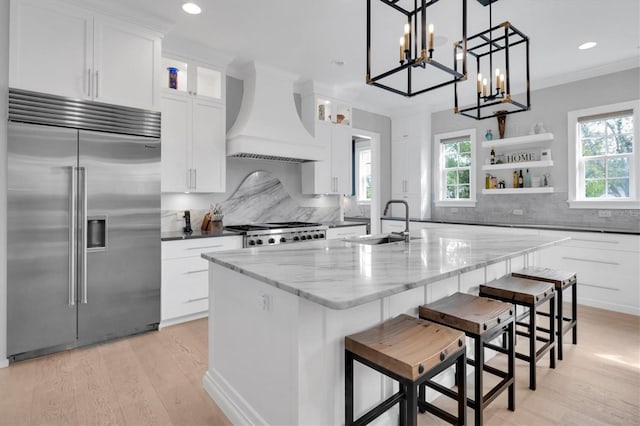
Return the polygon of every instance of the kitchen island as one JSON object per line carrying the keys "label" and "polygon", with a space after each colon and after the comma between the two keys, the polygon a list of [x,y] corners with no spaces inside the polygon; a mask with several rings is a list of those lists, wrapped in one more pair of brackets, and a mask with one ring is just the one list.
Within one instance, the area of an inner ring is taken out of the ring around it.
{"label": "kitchen island", "polygon": [[[341,424],[344,420],[344,379],[343,338],[402,313],[417,315],[417,307],[458,291],[475,293],[479,285],[522,267],[536,265],[538,250],[560,243],[566,239],[518,233],[497,235],[486,231],[471,232],[452,229],[426,229],[412,234],[412,241],[373,245],[347,240],[321,241],[202,254],[209,262],[209,338],[208,370],[203,379],[205,389],[234,424],[327,425]],[[357,364],[355,374],[356,397],[355,410],[358,415],[393,392],[393,382]],[[383,423],[394,422],[393,417],[378,419]]]}

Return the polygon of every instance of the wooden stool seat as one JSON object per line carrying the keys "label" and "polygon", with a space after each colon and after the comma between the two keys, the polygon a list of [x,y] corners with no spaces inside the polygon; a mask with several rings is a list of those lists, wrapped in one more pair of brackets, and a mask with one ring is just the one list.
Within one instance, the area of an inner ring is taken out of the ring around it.
{"label": "wooden stool seat", "polygon": [[577,281],[577,274],[574,272],[563,271],[540,267],[527,267],[515,272],[512,272],[512,276],[532,280],[546,282],[554,284],[556,290],[561,290]]}
{"label": "wooden stool seat", "polygon": [[459,331],[417,318],[402,314],[384,323],[359,333],[345,337],[345,348],[353,353],[403,377],[410,380],[415,380],[425,372],[440,364],[448,356],[456,352],[460,347],[464,346],[464,333]]}
{"label": "wooden stool seat", "polygon": [[[554,285],[556,292],[557,306],[556,310],[558,347],[558,359],[563,360],[563,335],[570,330],[572,330],[573,344],[577,344],[577,274],[574,272],[563,271],[540,267],[527,267],[512,273],[512,276],[531,280],[547,282]],[[569,289],[572,290],[571,317],[564,317],[563,295],[564,291]]]}
{"label": "wooden stool seat", "polygon": [[[483,411],[503,390],[508,390],[508,407],[511,411],[515,411],[515,337],[515,308],[513,304],[459,292],[418,308],[420,318],[436,322],[443,325],[464,331],[466,336],[473,339],[473,359],[467,359],[467,364],[474,366],[474,397],[467,399],[467,405],[474,409],[475,419],[475,424],[479,426],[483,425]],[[507,371],[503,371],[485,364],[484,348],[491,349],[507,356]],[[502,379],[485,394],[483,387],[483,372],[487,372]],[[499,347],[490,342],[501,336],[503,340],[503,347]],[[424,395],[422,388],[420,396]]]}
{"label": "wooden stool seat", "polygon": [[501,299],[505,299],[516,303],[535,304],[540,300],[546,298],[548,294],[553,293],[555,287],[549,283],[528,280],[523,278],[519,278],[510,276],[504,276],[485,285],[480,285],[480,292],[491,297],[496,296]]}
{"label": "wooden stool seat", "polygon": [[[549,329],[544,329],[536,326],[536,317],[540,314],[539,309],[545,303],[549,302],[549,318],[555,318],[555,308],[556,294],[554,284],[541,281],[536,281],[507,275],[479,287],[479,296],[490,297],[502,301],[525,307],[529,310],[516,318],[516,325],[526,327],[527,331],[516,330],[516,335],[527,337],[529,341],[529,351],[528,355],[516,352],[515,357],[529,362],[530,380],[529,389],[536,390],[536,362],[549,351],[550,367],[555,369],[555,352],[556,344],[555,321],[549,320]],[[536,350],[536,341],[544,342],[541,348]],[[548,337],[538,335],[538,331],[548,332]],[[528,323],[520,321],[527,316],[530,318]]]}
{"label": "wooden stool seat", "polygon": [[[455,392],[447,388],[444,395],[457,400],[457,417],[423,400],[418,401],[418,390],[425,386],[434,387],[435,383],[430,380],[445,370],[455,365],[456,382],[466,384],[466,350],[464,332],[406,315],[402,314],[381,324],[355,334],[345,337],[345,425],[364,425],[371,422],[398,403],[400,404],[399,424],[416,426],[418,410],[428,411],[452,424],[464,425],[466,401],[465,385],[461,387]],[[397,381],[399,385],[398,391],[354,420],[354,361],[361,363]]]}
{"label": "wooden stool seat", "polygon": [[511,317],[514,313],[513,305],[488,298],[483,298],[459,292],[427,305],[423,305],[419,307],[419,314],[420,318],[430,320],[453,327],[463,331],[475,334],[480,334],[485,331],[494,327],[498,324],[503,323]]}

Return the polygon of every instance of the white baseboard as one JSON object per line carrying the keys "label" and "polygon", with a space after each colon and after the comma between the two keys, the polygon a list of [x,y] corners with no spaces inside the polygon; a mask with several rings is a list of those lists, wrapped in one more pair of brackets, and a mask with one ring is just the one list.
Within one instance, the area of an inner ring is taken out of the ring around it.
{"label": "white baseboard", "polygon": [[186,322],[208,317],[208,310],[194,314],[188,315],[161,321],[158,327],[160,329],[171,326]]}
{"label": "white baseboard", "polygon": [[208,370],[203,377],[203,385],[205,390],[227,417],[233,425],[267,425],[268,423],[229,385],[227,381],[214,370]]}
{"label": "white baseboard", "polygon": [[5,358],[6,359],[0,359],[0,368],[5,368],[9,366],[9,360]]}
{"label": "white baseboard", "polygon": [[624,313],[640,316],[640,307],[627,305],[618,304],[595,299],[584,298],[579,295],[578,299],[579,301],[578,306],[578,310],[580,305],[584,305],[592,307],[598,308]]}

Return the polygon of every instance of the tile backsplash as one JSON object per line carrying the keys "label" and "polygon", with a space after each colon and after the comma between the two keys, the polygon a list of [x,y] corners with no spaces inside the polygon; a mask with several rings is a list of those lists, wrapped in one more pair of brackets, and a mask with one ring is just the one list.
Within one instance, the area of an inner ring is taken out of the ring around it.
{"label": "tile backsplash", "polygon": [[570,209],[567,203],[568,195],[565,191],[549,194],[478,195],[478,201],[475,208],[432,207],[432,219],[437,220],[456,222],[468,222],[494,224],[514,224],[559,226],[640,232],[640,211],[629,209],[602,210],[594,209]]}

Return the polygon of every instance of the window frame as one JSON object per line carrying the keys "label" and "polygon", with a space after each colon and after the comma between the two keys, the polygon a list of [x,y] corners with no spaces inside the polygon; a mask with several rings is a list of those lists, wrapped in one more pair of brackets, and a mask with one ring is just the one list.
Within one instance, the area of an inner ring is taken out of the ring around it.
{"label": "window frame", "polygon": [[[605,105],[568,112],[568,203],[570,208],[595,209],[640,209],[640,99],[613,104]],[[582,159],[578,124],[583,117],[609,114],[631,110],[634,123],[633,136],[633,153],[631,157],[629,175],[629,198],[622,199],[606,198],[595,198],[591,199],[584,197],[581,190],[584,186],[584,171],[580,164]]]}
{"label": "window frame", "polygon": [[356,203],[363,205],[367,205],[371,204],[371,199],[361,199],[360,196],[360,153],[367,150],[370,151],[371,161],[373,153],[371,143],[369,140],[363,140],[355,143],[354,155],[355,159],[355,191]]}
{"label": "window frame", "polygon": [[[434,158],[436,158],[436,172],[435,181],[436,185],[435,192],[435,203],[436,207],[475,207],[477,200],[476,187],[477,189],[477,151],[476,147],[477,135],[477,128],[470,128],[456,131],[438,134],[434,135]],[[445,158],[443,141],[453,139],[460,139],[468,137],[471,145],[471,164],[469,168],[470,199],[449,199],[445,197],[446,192],[444,183],[446,182],[444,163]]]}

